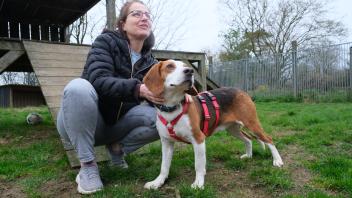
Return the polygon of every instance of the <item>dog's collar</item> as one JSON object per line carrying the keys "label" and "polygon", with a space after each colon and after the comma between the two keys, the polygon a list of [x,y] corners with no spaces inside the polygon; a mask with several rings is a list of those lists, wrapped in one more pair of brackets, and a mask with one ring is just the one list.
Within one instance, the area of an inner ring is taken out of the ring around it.
{"label": "dog's collar", "polygon": [[181,102],[181,105],[179,104],[172,106],[168,106],[160,104],[154,104],[156,108],[157,107],[160,111],[167,112],[172,112],[176,110],[180,107],[185,103],[185,99],[184,98]]}

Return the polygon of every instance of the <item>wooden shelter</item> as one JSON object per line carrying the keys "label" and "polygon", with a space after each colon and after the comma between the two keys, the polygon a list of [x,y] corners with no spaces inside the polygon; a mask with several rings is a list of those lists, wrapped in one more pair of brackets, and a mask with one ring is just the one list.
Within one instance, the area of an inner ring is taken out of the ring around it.
{"label": "wooden shelter", "polygon": [[[64,33],[69,24],[73,22],[98,2],[100,0],[35,0],[5,0],[3,5],[0,9],[0,74],[5,71],[33,71],[38,79],[39,84],[47,105],[54,120],[55,120],[60,104],[63,88],[69,81],[80,76],[90,47],[89,45],[82,45],[63,43],[66,39]],[[166,51],[155,50],[153,53],[156,58],[160,60],[171,59],[181,60],[196,70],[195,75],[196,83],[199,90],[203,91],[207,89],[216,87],[216,84],[208,79],[207,81],[205,62],[206,58],[205,53],[197,53]],[[79,165],[72,148],[64,144],[72,167]],[[98,161],[107,159],[105,154],[97,156]],[[103,148],[100,147],[101,153],[105,153]]]}
{"label": "wooden shelter", "polygon": [[36,86],[35,86],[11,84],[9,85],[4,85],[0,86],[0,108],[3,107],[17,107],[36,106],[45,105],[45,100],[43,95],[40,89],[40,87]]}

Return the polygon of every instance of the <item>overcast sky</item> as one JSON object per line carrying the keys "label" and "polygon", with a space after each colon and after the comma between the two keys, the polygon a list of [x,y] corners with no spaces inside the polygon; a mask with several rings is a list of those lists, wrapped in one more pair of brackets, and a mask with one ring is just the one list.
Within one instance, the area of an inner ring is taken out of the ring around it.
{"label": "overcast sky", "polygon": [[[209,50],[216,53],[221,47],[222,38],[218,35],[226,29],[226,15],[224,15],[223,10],[220,5],[218,0],[159,0],[162,1],[176,1],[181,4],[188,3],[189,7],[187,11],[189,18],[185,25],[186,29],[183,40],[179,41],[177,45],[173,46],[171,50],[192,51],[198,52],[199,51]],[[349,36],[343,42],[352,42],[352,0],[332,0],[329,7],[331,18],[343,22],[348,29]],[[100,8],[99,12],[105,11]],[[174,20],[178,20],[176,16]],[[179,13],[183,12],[181,9]]]}

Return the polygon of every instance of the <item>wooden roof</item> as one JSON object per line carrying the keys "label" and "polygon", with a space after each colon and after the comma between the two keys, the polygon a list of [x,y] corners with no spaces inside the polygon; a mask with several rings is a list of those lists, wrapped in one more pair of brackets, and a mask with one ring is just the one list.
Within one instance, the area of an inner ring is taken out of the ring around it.
{"label": "wooden roof", "polygon": [[51,24],[62,25],[63,27],[67,26],[72,23],[86,12],[97,3],[101,0],[0,0],[0,18],[10,21],[16,22],[20,22],[34,24]]}

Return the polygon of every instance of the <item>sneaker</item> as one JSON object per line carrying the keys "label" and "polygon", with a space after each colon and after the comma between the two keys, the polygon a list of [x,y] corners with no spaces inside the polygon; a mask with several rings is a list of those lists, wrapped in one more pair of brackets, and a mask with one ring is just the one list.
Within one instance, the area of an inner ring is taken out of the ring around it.
{"label": "sneaker", "polygon": [[99,191],[103,189],[103,185],[100,177],[98,167],[96,164],[91,164],[93,165],[82,166],[76,178],[76,182],[78,185],[77,189],[79,193],[84,194],[90,194]]}
{"label": "sneaker", "polygon": [[111,164],[109,165],[119,167],[125,169],[129,168],[128,167],[128,165],[124,158],[125,155],[123,151],[122,150],[121,145],[117,143],[114,143],[106,146],[111,159]]}

